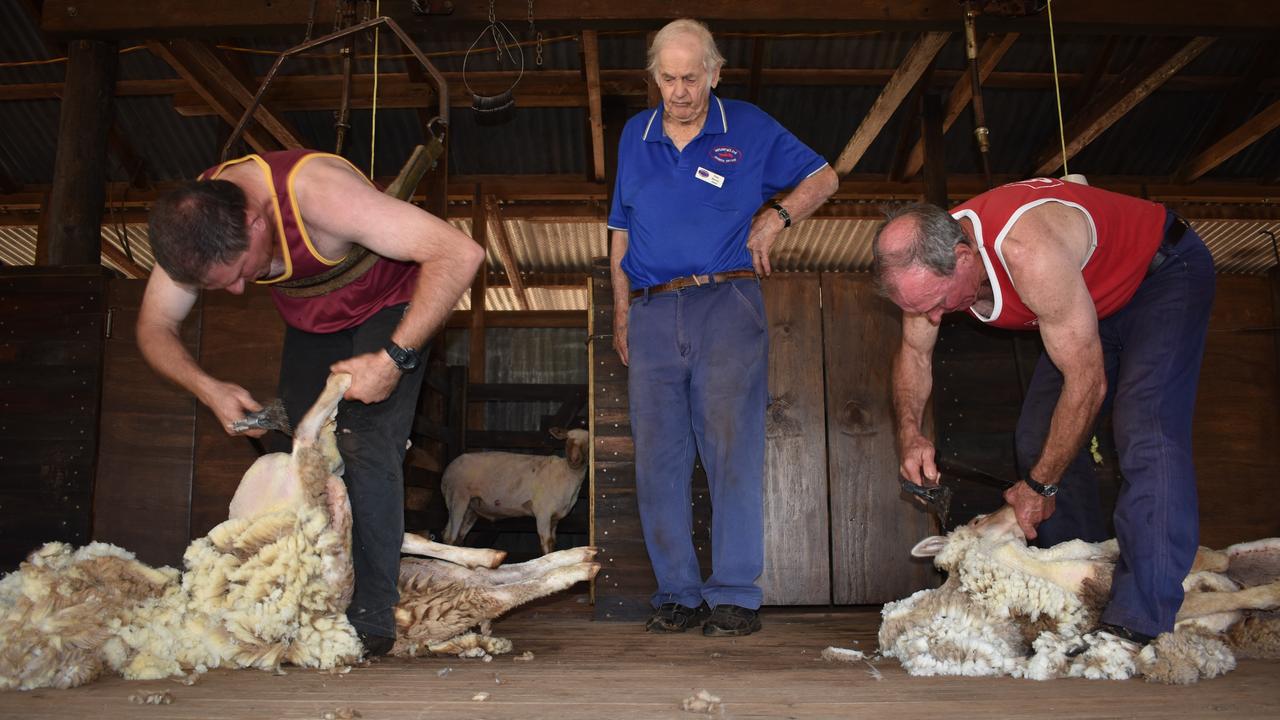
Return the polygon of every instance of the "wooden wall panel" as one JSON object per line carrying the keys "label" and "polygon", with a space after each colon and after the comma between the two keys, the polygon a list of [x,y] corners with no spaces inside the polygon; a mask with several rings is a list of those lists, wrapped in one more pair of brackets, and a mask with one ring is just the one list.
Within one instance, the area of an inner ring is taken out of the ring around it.
{"label": "wooden wall panel", "polygon": [[[100,443],[94,510],[94,539],[125,547],[147,564],[179,566],[189,540],[196,400],[182,389],[157,376],[146,363],[136,345],[135,325],[146,280],[116,280],[109,282],[110,334],[106,341]],[[187,349],[194,353],[199,333],[199,304],[182,330]]]}
{"label": "wooden wall panel", "polygon": [[1200,500],[1201,543],[1215,548],[1242,541],[1280,536],[1280,513],[1276,512],[1275,481],[1280,475],[1280,393],[1277,383],[1276,313],[1272,306],[1272,287],[1267,277],[1220,275],[1201,376],[1194,424],[1194,452]]}
{"label": "wooden wall panel", "polygon": [[[243,386],[261,403],[275,397],[285,327],[271,301],[269,289],[251,285],[243,295],[215,292],[204,293],[198,358],[202,367],[214,377]],[[195,412],[195,472],[191,511],[191,537],[199,537],[227,518],[228,505],[243,474],[259,456],[248,438],[228,436],[208,409],[198,402]]]}
{"label": "wooden wall panel", "polygon": [[762,282],[769,329],[769,407],[767,412],[765,486],[765,570],[760,580],[766,605],[828,604],[831,599],[827,468],[824,429],[826,420],[823,390],[821,293],[818,274],[778,274]]}
{"label": "wooden wall panel", "polygon": [[910,559],[909,550],[918,540],[932,533],[930,518],[900,497],[893,427],[890,380],[892,351],[900,343],[900,312],[876,294],[869,274],[822,274],[822,300],[827,391],[827,433],[829,460],[834,603],[841,604],[879,603],[904,597],[934,583],[931,565]]}
{"label": "wooden wall panel", "polygon": [[100,267],[61,267],[7,268],[0,272],[0,469],[0,571],[12,570],[32,549],[55,540],[81,545],[90,539],[101,381],[102,343],[106,299],[105,277]]}

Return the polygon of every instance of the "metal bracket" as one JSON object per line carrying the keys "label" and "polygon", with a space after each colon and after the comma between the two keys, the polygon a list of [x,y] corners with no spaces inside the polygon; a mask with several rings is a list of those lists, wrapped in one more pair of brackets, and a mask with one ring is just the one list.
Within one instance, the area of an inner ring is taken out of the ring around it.
{"label": "metal bracket", "polygon": [[279,55],[263,80],[251,103],[246,109],[221,151],[220,158],[223,163],[228,159],[232,148],[239,140],[261,103],[263,97],[285,60],[304,52],[365,31],[384,25],[395,34],[401,43],[423,66],[434,84],[438,102],[438,123],[446,128],[449,122],[449,96],[447,80],[417,45],[394,20],[384,15],[300,44],[286,50]]}

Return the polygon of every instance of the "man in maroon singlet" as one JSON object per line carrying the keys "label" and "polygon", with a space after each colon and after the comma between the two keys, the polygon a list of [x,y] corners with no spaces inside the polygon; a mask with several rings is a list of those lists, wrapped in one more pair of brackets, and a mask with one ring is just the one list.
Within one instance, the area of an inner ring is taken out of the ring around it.
{"label": "man in maroon singlet", "polygon": [[[403,456],[422,379],[419,355],[432,335],[441,327],[483,260],[483,250],[457,229],[413,205],[383,194],[343,158],[304,149],[249,156],[219,165],[159,200],[151,211],[150,238],[157,262],[147,285],[137,325],[138,344],[149,365],[205,403],[230,434],[233,422],[262,407],[241,385],[210,376],[185,349],[178,334],[201,289],[242,293],[249,282],[272,286],[272,296],[287,326],[278,391],[294,424],[320,393],[330,372],[351,372],[353,380],[338,414],[338,442],[353,512],[353,558],[356,588],[347,614],[370,654],[384,654],[394,641],[399,553],[403,531]],[[379,258],[366,270],[346,274],[302,294],[290,288],[341,268],[348,255],[368,250]]]}

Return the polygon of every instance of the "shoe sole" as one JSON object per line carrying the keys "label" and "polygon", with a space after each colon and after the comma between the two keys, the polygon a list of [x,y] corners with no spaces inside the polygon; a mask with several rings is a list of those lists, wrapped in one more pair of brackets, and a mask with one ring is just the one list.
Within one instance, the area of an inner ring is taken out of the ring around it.
{"label": "shoe sole", "polygon": [[762,624],[756,623],[747,628],[741,629],[725,629],[710,625],[703,626],[703,632],[704,636],[713,637],[737,637],[749,635],[758,632],[762,629]]}

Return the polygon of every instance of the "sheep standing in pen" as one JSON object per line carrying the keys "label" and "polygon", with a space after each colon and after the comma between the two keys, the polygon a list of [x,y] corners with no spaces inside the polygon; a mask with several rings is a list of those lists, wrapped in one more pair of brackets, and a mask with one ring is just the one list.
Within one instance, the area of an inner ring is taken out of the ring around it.
{"label": "sheep standing in pen", "polygon": [[588,432],[581,429],[565,431],[553,427],[551,436],[565,441],[565,458],[504,452],[483,452],[463,454],[454,459],[445,470],[442,480],[442,490],[449,513],[449,521],[444,534],[444,542],[454,544],[461,542],[479,516],[488,520],[530,516],[535,517],[542,553],[554,551],[556,524],[570,512],[577,499],[586,470],[588,451]]}
{"label": "sheep standing in pen", "polygon": [[1118,548],[1114,540],[1103,543],[1068,542],[1046,549],[1028,547],[1009,506],[940,537],[926,538],[911,551],[915,557],[933,557],[935,566],[949,575],[940,588],[924,590],[883,607],[879,641],[883,655],[897,658],[911,675],[1006,675],[1036,679],[1075,677],[1123,679],[1141,675],[1150,681],[1185,684],[1227,672],[1235,667],[1236,657],[1280,658],[1280,537],[1232,546],[1220,552],[1202,548],[1184,584],[1186,595],[1174,629],[1144,647],[1103,632],[1091,633],[1106,602]]}
{"label": "sheep standing in pen", "polygon": [[[185,571],[150,568],[119,547],[96,542],[78,550],[52,542],[31,553],[19,569],[0,580],[0,690],[78,686],[110,671],[131,679],[153,679],[222,667],[275,669],[286,663],[325,670],[356,661],[364,650],[344,612],[352,594],[351,513],[335,439],[335,415],[351,376],[337,373],[297,428],[292,453],[260,457],[244,476],[231,503],[231,517],[191,544],[184,555]],[[510,651],[509,641],[468,632],[518,605],[593,577],[599,569],[590,546],[557,553],[532,563],[498,568],[503,552],[447,546],[407,533],[402,551],[445,559],[404,558],[401,565],[395,655],[449,652],[471,655]]]}

